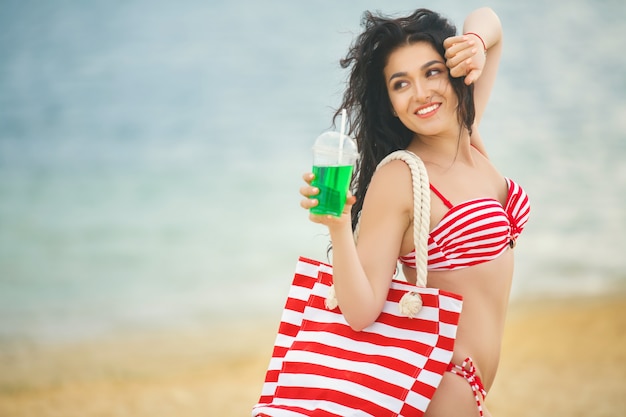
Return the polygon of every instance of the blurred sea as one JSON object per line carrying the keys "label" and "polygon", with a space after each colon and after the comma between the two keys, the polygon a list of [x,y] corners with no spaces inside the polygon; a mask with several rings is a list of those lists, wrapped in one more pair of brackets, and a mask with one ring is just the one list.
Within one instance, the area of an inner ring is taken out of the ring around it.
{"label": "blurred sea", "polygon": [[[391,1],[183,1],[112,0],[36,2],[31,0],[0,1],[0,340],[64,341],[97,337],[112,331],[203,325],[208,322],[268,314],[279,316],[298,254],[325,260],[328,238],[323,229],[310,223],[299,205],[300,174],[310,168],[310,146],[317,135],[330,127],[332,110],[339,102],[345,74],[337,64],[357,32],[364,9],[398,14],[422,5],[444,13],[462,27],[463,16],[483,2],[459,0]],[[503,21],[506,45],[500,75],[480,130],[500,171],[523,185],[533,201],[531,221],[519,242],[513,298],[609,293],[626,290],[626,54],[626,4],[622,1],[517,1],[495,0],[490,3]]]}

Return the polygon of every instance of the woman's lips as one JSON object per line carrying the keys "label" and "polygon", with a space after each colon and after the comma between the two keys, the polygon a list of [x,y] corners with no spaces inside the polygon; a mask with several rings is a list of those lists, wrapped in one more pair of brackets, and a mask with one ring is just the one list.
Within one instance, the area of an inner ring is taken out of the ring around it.
{"label": "woman's lips", "polygon": [[419,107],[415,112],[415,114],[419,117],[424,118],[429,117],[434,114],[438,110],[441,105],[441,103],[429,103],[429,104]]}

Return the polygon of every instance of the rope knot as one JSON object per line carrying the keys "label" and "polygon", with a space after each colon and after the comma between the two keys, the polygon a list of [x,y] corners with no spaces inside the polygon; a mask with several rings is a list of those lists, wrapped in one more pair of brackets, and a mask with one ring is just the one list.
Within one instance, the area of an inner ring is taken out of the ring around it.
{"label": "rope knot", "polygon": [[414,318],[421,310],[423,306],[422,298],[420,294],[416,292],[407,292],[401,298],[398,305],[400,313],[410,318]]}
{"label": "rope knot", "polygon": [[336,308],[338,306],[338,302],[336,296],[335,288],[333,283],[329,288],[327,296],[325,300],[325,306],[328,310],[332,310]]}

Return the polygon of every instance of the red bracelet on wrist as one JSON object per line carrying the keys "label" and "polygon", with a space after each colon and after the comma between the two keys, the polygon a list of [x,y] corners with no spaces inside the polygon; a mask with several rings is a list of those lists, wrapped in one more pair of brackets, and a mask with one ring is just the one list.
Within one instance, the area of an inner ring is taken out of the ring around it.
{"label": "red bracelet on wrist", "polygon": [[485,43],[481,36],[474,32],[467,32],[463,34],[466,35],[473,35],[479,38],[483,46],[485,55],[486,55],[487,51],[487,48]]}

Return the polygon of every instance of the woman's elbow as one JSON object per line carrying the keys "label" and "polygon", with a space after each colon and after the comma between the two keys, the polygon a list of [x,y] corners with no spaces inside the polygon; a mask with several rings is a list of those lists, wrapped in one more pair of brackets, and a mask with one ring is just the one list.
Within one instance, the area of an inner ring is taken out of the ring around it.
{"label": "woman's elbow", "polygon": [[375,322],[377,317],[371,317],[368,315],[357,315],[353,317],[343,315],[347,323],[351,329],[357,332],[360,332],[365,329],[371,325]]}
{"label": "woman's elbow", "polygon": [[370,324],[356,323],[350,323],[350,322],[348,323],[351,329],[356,332],[360,332],[369,326],[371,323]]}

